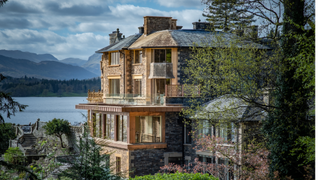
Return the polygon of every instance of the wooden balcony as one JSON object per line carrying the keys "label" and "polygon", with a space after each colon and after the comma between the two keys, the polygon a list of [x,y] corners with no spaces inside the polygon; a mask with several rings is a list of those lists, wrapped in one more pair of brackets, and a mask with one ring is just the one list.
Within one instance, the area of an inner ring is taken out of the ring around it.
{"label": "wooden balcony", "polygon": [[99,90],[100,91],[95,92],[93,89],[92,93],[89,89],[88,91],[88,96],[87,100],[91,103],[103,103],[103,92]]}

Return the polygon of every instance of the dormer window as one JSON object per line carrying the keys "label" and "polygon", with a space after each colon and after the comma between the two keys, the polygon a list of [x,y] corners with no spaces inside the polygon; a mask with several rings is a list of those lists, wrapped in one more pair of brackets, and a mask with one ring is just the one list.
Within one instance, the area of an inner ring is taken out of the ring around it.
{"label": "dormer window", "polygon": [[153,52],[153,62],[156,63],[171,63],[171,49],[154,49]]}
{"label": "dormer window", "polygon": [[120,53],[118,52],[112,52],[111,54],[110,52],[109,60],[110,58],[109,65],[119,65],[120,63]]}

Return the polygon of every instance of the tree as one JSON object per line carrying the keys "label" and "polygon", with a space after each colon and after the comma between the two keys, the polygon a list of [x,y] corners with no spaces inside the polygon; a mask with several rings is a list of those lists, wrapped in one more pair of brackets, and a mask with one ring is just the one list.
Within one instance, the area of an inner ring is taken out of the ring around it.
{"label": "tree", "polygon": [[134,178],[130,178],[130,180],[186,180],[193,179],[210,180],[218,180],[218,178],[216,177],[210,176],[207,174],[196,173],[192,174],[186,173],[176,172],[174,173],[169,174],[163,173],[165,174],[158,173],[154,175],[137,176]]}
{"label": "tree", "polygon": [[[315,123],[314,119],[308,115],[313,106],[314,102],[310,101],[314,95],[314,62],[315,64],[314,53],[315,49],[314,44],[314,32],[312,18],[315,14],[311,12],[311,16],[307,15],[306,10],[306,1],[296,0],[284,5],[284,12],[283,33],[285,36],[280,40],[282,41],[281,48],[284,56],[281,59],[282,71],[279,75],[277,83],[280,88],[273,94],[275,98],[275,105],[279,107],[274,112],[270,114],[267,120],[264,124],[263,129],[268,139],[268,146],[271,152],[270,157],[271,161],[270,168],[271,174],[278,170],[280,177],[291,177],[297,179],[304,179],[307,173],[306,169],[301,165],[309,165],[314,171],[314,160],[307,161],[299,155],[309,153],[305,143],[300,143],[297,147],[297,142],[301,141],[302,136],[307,139],[314,139],[315,133],[312,129]],[[301,42],[300,37],[306,37],[304,39],[309,40],[308,45]],[[308,22],[311,29],[304,29]],[[296,153],[290,153],[294,148]],[[314,146],[314,143],[309,143],[310,146]],[[306,81],[305,77],[311,78]]]}
{"label": "tree", "polygon": [[268,169],[269,165],[268,157],[269,151],[256,145],[252,144],[249,147],[247,151],[241,150],[237,150],[236,145],[229,142],[221,138],[213,136],[202,136],[196,139],[196,147],[195,147],[198,151],[211,152],[215,152],[215,155],[220,157],[227,158],[228,162],[214,164],[210,163],[201,162],[196,158],[194,162],[183,166],[172,164],[167,165],[161,168],[161,172],[173,172],[196,173],[207,173],[213,176],[218,177],[221,179],[227,179],[228,176],[231,180],[231,176],[237,179],[262,179],[266,180],[270,178],[268,178],[269,171]]}
{"label": "tree", "polygon": [[[269,4],[262,0],[244,0],[240,2],[246,7],[246,12],[264,20],[262,26],[268,33],[272,27],[274,31],[271,43],[273,50],[268,50],[243,38],[230,35],[228,39],[224,33],[217,37],[215,41],[201,47],[194,47],[191,59],[187,60],[187,67],[184,71],[190,78],[186,80],[186,84],[200,85],[200,98],[197,93],[194,94],[188,109],[184,109],[184,114],[200,122],[203,118],[197,118],[196,113],[204,109],[202,117],[207,116],[209,121],[213,125],[230,122],[236,122],[242,119],[233,115],[242,108],[242,103],[236,103],[221,111],[222,102],[216,103],[215,108],[207,109],[204,103],[216,98],[240,98],[246,106],[250,106],[255,111],[247,111],[253,113],[245,114],[244,118],[261,118],[263,123],[263,134],[267,139],[266,144],[270,152],[270,178],[277,174],[281,178],[290,177],[301,180],[306,175],[305,166],[309,166],[314,170],[314,162],[305,159],[313,158],[314,140],[314,117],[311,113],[314,106],[314,24],[314,10],[313,1],[309,4],[305,1],[273,1]],[[279,30],[283,28],[279,36]],[[283,8],[286,13],[282,14]]]}
{"label": "tree", "polygon": [[67,159],[66,162],[71,164],[70,168],[62,172],[59,176],[62,177],[68,177],[73,179],[98,180],[121,180],[120,174],[116,174],[116,175],[112,173],[112,163],[110,163],[110,154],[101,154],[101,147],[96,144],[93,139],[89,136],[87,127],[85,127],[85,131],[82,138],[80,139],[79,146],[80,154],[75,157]]}
{"label": "tree", "polygon": [[8,149],[9,145],[9,140],[11,139],[15,139],[16,136],[14,130],[13,125],[10,123],[6,123],[2,125],[0,125],[0,138],[1,136],[0,143],[0,154],[2,154]]}
{"label": "tree", "polygon": [[[27,106],[28,105],[24,105],[17,103],[19,102],[14,101],[12,97],[11,98],[10,93],[0,92],[0,111],[2,112],[0,115],[0,124],[2,124],[5,122],[3,117],[2,114],[2,113],[6,113],[6,117],[9,118],[10,118],[11,115],[15,115],[16,112],[24,110]],[[0,76],[0,82],[5,79],[5,78],[1,73]]]}
{"label": "tree", "polygon": [[46,130],[46,134],[50,135],[54,135],[58,137],[60,139],[61,147],[64,148],[62,137],[63,134],[68,135],[70,134],[71,130],[70,131],[70,126],[68,121],[63,119],[58,119],[54,118],[54,119],[48,122],[47,123],[43,128]]}
{"label": "tree", "polygon": [[0,7],[4,5],[7,1],[8,0],[0,0]]}
{"label": "tree", "polygon": [[206,5],[206,9],[203,14],[204,17],[206,17],[206,20],[213,24],[214,28],[217,29],[221,29],[225,32],[229,31],[230,30],[234,30],[237,28],[242,29],[247,26],[254,22],[253,15],[248,15],[243,8],[242,4],[237,0],[202,0],[202,3]]}

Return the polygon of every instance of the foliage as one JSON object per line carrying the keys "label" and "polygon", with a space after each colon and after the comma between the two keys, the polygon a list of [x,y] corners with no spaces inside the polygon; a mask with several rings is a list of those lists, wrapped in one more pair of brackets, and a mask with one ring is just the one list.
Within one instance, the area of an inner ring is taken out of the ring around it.
{"label": "foliage", "polygon": [[[24,110],[27,106],[28,105],[24,105],[17,103],[19,102],[14,101],[12,97],[11,98],[10,93],[7,93],[0,91],[0,111],[2,112],[0,115],[0,124],[2,124],[4,123],[4,119],[2,115],[2,113],[5,113],[7,118],[10,118],[11,115],[15,115],[15,112]],[[0,82],[4,80],[5,78],[1,73],[0,76]]]}
{"label": "foliage", "polygon": [[268,155],[269,153],[264,147],[253,144],[250,144],[246,150],[239,150],[236,144],[231,143],[221,138],[213,136],[202,136],[201,134],[201,138],[196,138],[195,142],[196,146],[195,148],[199,151],[208,152],[214,152],[214,154],[224,158],[228,160],[228,163],[216,163],[216,164],[200,162],[196,157],[194,163],[190,163],[186,165],[182,166],[170,164],[161,168],[161,172],[175,172],[175,171],[187,173],[198,173],[196,172],[204,173],[202,172],[208,173],[213,176],[218,177],[224,179],[231,176],[237,177],[237,179],[268,179],[268,162]]}
{"label": "foliage", "polygon": [[193,173],[191,174],[187,173],[183,173],[178,172],[169,174],[163,173],[165,174],[158,173],[154,175],[136,176],[135,178],[131,178],[129,179],[136,180],[218,180],[218,178],[217,177],[209,176],[209,174]]}
{"label": "foliage", "polygon": [[0,0],[0,7],[4,5],[7,1],[8,0]]}
{"label": "foliage", "polygon": [[1,136],[0,143],[0,154],[2,154],[8,149],[9,145],[9,140],[11,139],[15,139],[16,137],[13,126],[11,123],[5,123],[1,125],[0,126],[0,138]]}
{"label": "foliage", "polygon": [[71,133],[70,126],[68,121],[63,119],[58,119],[54,118],[54,119],[46,123],[47,124],[43,127],[46,131],[46,134],[50,135],[54,135],[58,137],[60,139],[61,147],[64,148],[62,137],[63,134],[68,135]]}
{"label": "foliage", "polygon": [[214,28],[217,29],[221,29],[225,32],[230,31],[228,30],[242,29],[247,26],[254,22],[253,15],[250,15],[246,14],[245,10],[240,7],[243,7],[239,0],[202,0],[202,3],[206,5],[206,8],[203,14],[204,17],[206,17],[206,20],[213,24]]}
{"label": "foliage", "polygon": [[121,179],[120,174],[116,175],[112,173],[113,169],[111,167],[112,165],[109,160],[110,154],[101,154],[101,147],[97,145],[91,137],[89,137],[88,131],[86,126],[84,134],[79,143],[79,148],[80,152],[79,155],[73,157],[66,160],[67,163],[71,164],[71,167],[60,174],[59,177],[68,177],[74,179],[96,180],[115,179],[113,180]]}
{"label": "foliage", "polygon": [[26,76],[22,78],[16,78],[8,77],[4,80],[2,85],[0,86],[0,90],[6,92],[10,92],[12,96],[17,97],[40,96],[40,97],[61,96],[87,96],[88,90],[99,90],[101,85],[100,86],[101,81],[100,78],[96,78],[85,80],[78,80],[74,79],[70,80],[55,80],[41,79],[33,78]]}
{"label": "foliage", "polygon": [[[314,6],[309,7],[306,1],[296,0],[284,5],[284,11],[283,34],[281,41],[281,48],[283,55],[281,58],[281,69],[283,70],[279,75],[277,83],[280,88],[272,94],[275,98],[274,104],[278,107],[272,112],[264,123],[263,129],[268,139],[267,145],[270,150],[270,167],[271,175],[278,171],[280,178],[289,177],[296,179],[304,179],[307,172],[304,165],[310,166],[314,170],[314,161],[304,158],[312,157],[312,149],[314,149],[314,143],[298,143],[302,141],[314,139],[315,135],[314,131],[310,131],[315,123],[314,118],[308,116],[315,104],[311,101],[314,97],[314,65],[315,61],[314,56],[315,52],[314,43]],[[301,154],[309,154],[306,156],[301,156]],[[311,28],[303,28],[308,26]],[[294,153],[291,153],[293,149]]]}
{"label": "foliage", "polygon": [[6,151],[4,155],[4,160],[8,162],[9,163],[18,164],[24,162],[25,158],[25,157],[23,153],[19,148],[20,147],[9,147]]}

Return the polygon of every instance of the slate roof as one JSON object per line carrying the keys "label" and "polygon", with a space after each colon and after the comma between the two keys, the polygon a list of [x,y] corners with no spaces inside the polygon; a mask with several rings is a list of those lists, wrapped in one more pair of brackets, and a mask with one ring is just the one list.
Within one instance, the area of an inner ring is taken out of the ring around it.
{"label": "slate roof", "polygon": [[[179,30],[164,30],[155,32],[147,36],[143,35],[132,44],[128,49],[148,48],[165,47],[191,47],[195,45],[202,47],[208,45],[214,47],[218,46],[212,42],[216,42],[218,37],[222,37],[224,43],[223,47],[227,47],[230,46],[229,41],[231,39],[237,38],[236,34],[221,32],[211,32],[203,30],[183,29]],[[240,47],[247,45],[254,46],[260,49],[270,49],[270,47],[259,44],[249,41],[241,41],[241,45],[239,42],[238,45]]]}
{"label": "slate roof", "polygon": [[249,105],[241,99],[233,97],[229,97],[226,95],[217,98],[208,102],[203,104],[203,109],[195,114],[194,118],[201,119],[221,120],[242,121],[258,121],[263,120],[265,116],[266,118],[267,113],[256,107],[253,107]]}
{"label": "slate roof", "polygon": [[120,40],[120,41],[105,47],[97,51],[96,52],[96,53],[100,53],[112,51],[116,51],[124,49],[126,49],[139,38],[142,34],[134,34],[136,35],[132,35],[124,39]]}

